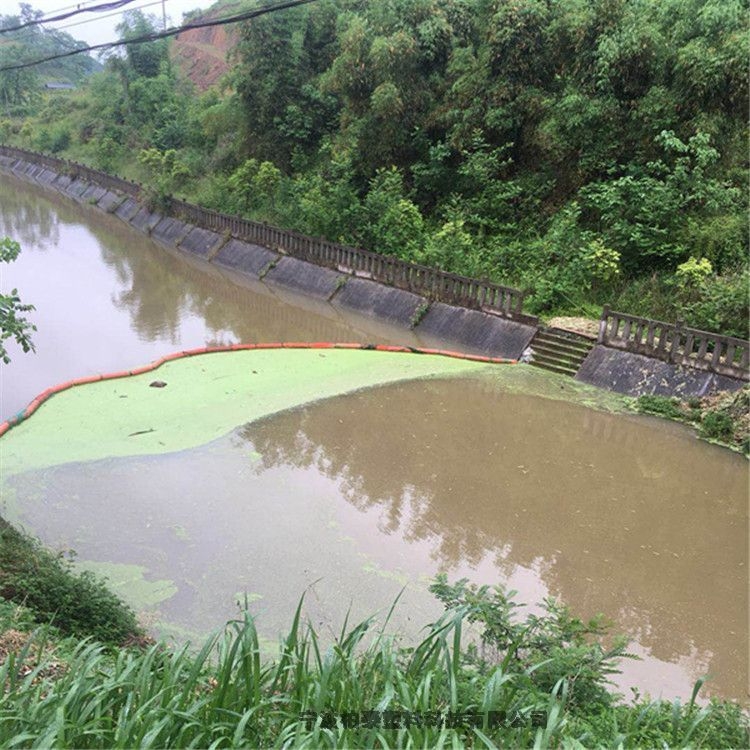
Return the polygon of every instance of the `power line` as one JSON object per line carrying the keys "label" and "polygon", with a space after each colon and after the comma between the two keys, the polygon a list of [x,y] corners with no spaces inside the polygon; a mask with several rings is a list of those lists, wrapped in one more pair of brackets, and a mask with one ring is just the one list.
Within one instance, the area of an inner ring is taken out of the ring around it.
{"label": "power line", "polygon": [[59,31],[65,29],[98,21],[115,16],[120,15],[133,9],[133,11],[161,4],[163,0],[154,0],[153,2],[145,3],[147,4],[137,6],[134,8],[123,11],[119,11],[94,18],[78,21],[60,26],[56,27],[55,30]]}
{"label": "power line", "polygon": [[105,50],[125,45],[146,43],[177,35],[185,31],[215,26],[220,26],[252,19],[273,12],[312,3],[317,0],[287,0],[287,1],[228,17],[186,24],[182,26],[155,33],[147,34],[129,39],[82,47],[75,50],[0,68],[0,73],[13,70],[23,69],[85,52]]}
{"label": "power line", "polygon": [[113,0],[113,1],[86,8],[79,8],[75,10],[45,19],[37,19],[14,26],[0,29],[0,34],[20,30],[29,27],[45,23],[49,23],[66,19],[84,12],[98,12],[101,10],[113,10],[136,1],[134,0]]}
{"label": "power line", "polygon": [[79,9],[86,5],[90,5],[92,3],[97,1],[95,0],[82,0],[81,2],[71,5],[64,6],[59,8],[48,11],[42,13],[41,16],[44,17],[57,13],[71,9]]}

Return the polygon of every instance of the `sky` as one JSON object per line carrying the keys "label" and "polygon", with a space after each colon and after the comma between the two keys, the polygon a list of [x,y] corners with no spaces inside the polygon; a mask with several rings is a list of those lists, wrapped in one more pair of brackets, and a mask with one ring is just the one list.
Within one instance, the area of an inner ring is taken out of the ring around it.
{"label": "sky", "polygon": [[[115,27],[121,21],[123,11],[139,8],[146,14],[154,13],[161,23],[162,15],[162,0],[135,0],[117,11],[83,13],[46,26],[64,30],[76,39],[84,40],[88,45],[115,41],[118,37]],[[163,0],[168,26],[181,24],[183,13],[200,8],[206,8],[213,4],[213,0]],[[100,4],[108,0],[28,0],[33,8],[50,15],[72,11],[80,2],[82,7]],[[0,0],[0,15],[19,14],[19,4],[10,0]]]}

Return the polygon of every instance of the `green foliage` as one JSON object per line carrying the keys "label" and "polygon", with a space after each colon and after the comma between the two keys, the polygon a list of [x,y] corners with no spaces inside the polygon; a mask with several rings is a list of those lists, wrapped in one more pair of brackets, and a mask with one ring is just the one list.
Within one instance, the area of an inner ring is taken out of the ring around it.
{"label": "green foliage", "polygon": [[705,258],[696,259],[691,257],[689,260],[681,264],[677,268],[675,274],[676,279],[685,289],[695,289],[712,274],[713,268],[710,261]]}
{"label": "green foliage", "polygon": [[740,391],[723,393],[702,398],[692,397],[683,402],[678,398],[653,395],[643,395],[637,399],[636,406],[639,411],[683,422],[698,427],[698,433],[701,437],[718,442],[748,454],[750,453],[750,386],[745,386]]}
{"label": "green foliage", "polygon": [[728,414],[720,412],[714,412],[706,415],[701,422],[700,431],[702,436],[726,442],[730,440],[734,432],[734,424],[732,418]]}
{"label": "green foliage", "polygon": [[0,597],[22,604],[34,613],[35,620],[43,624],[51,623],[63,633],[83,637],[91,637],[104,643],[119,644],[141,632],[132,611],[107,589],[105,584],[89,572],[74,573],[70,560],[47,551],[37,541],[18,532],[0,518]]}
{"label": "green foliage", "polygon": [[138,162],[147,168],[152,178],[151,184],[146,191],[146,202],[151,210],[165,210],[168,206],[168,198],[189,174],[186,166],[182,163],[176,150],[172,149],[162,152],[155,148],[141,150],[138,156]]}
{"label": "green foliage", "polygon": [[[98,166],[120,167],[143,179],[131,156],[147,149],[175,153],[186,171],[171,182],[150,172],[157,193],[181,192],[211,207],[463,273],[523,287],[529,294],[529,312],[583,312],[605,303],[633,312],[745,335],[748,315],[741,288],[748,263],[746,130],[748,37],[742,0],[665,0],[661,2],[489,2],[485,0],[396,0],[386,3],[322,0],[288,13],[270,14],[243,24],[231,71],[223,85],[199,97],[174,75],[165,44],[129,45],[126,58],[112,57],[69,112],[58,107],[59,120],[35,119],[32,131],[9,135],[24,143],[40,141],[91,159]],[[126,38],[152,29],[155,21],[131,11],[120,29]],[[693,267],[701,259],[711,263],[712,274]]]}
{"label": "green foliage", "polygon": [[[6,364],[10,363],[10,356],[4,343],[9,339],[13,339],[16,343],[26,353],[35,349],[31,339],[31,333],[37,329],[23,314],[34,310],[33,305],[21,303],[17,289],[12,289],[9,294],[0,293],[0,359]],[[0,263],[8,263],[14,261],[20,252],[20,245],[9,238],[0,238]]]}
{"label": "green foliage", "polygon": [[424,232],[423,218],[417,206],[405,194],[402,174],[395,167],[378,171],[373,179],[363,205],[367,223],[364,229],[364,241],[366,246],[385,254],[393,255],[406,259],[417,257],[420,253]]}
{"label": "green foliage", "polygon": [[[87,54],[77,54],[31,67],[0,72],[0,105],[6,115],[23,116],[33,111],[42,100],[41,89],[45,82],[62,83],[80,83],[89,75],[100,68],[100,64]],[[23,29],[0,34],[0,68],[16,64],[20,61],[40,59],[85,46],[83,42],[75,40],[70,34],[44,25],[32,24]],[[26,3],[20,3],[20,14],[0,15],[0,30],[21,24],[38,20],[43,14]]]}
{"label": "green foliage", "polygon": [[257,210],[265,211],[267,216],[273,212],[276,201],[276,197],[282,183],[282,175],[279,169],[271,162],[265,161],[260,163],[252,158],[247,160],[232,173],[227,180],[227,186],[230,192],[232,205],[226,208],[233,208],[238,212],[247,214]]}
{"label": "green foliage", "polygon": [[711,144],[710,136],[699,132],[684,143],[671,131],[662,131],[654,140],[663,150],[664,158],[649,162],[643,167],[631,166],[627,174],[615,179],[590,184],[580,191],[583,209],[592,215],[588,222],[597,228],[615,249],[619,250],[628,269],[636,272],[660,265],[672,267],[687,254],[690,246],[689,236],[683,227],[685,212],[705,219],[738,209],[741,194],[738,188],[728,186],[711,174],[721,155]]}
{"label": "green foliage", "polygon": [[68,148],[71,142],[71,134],[69,129],[63,125],[50,129],[42,128],[36,138],[36,148],[40,151],[45,152],[58,153],[63,151]]}
{"label": "green foliage", "polygon": [[616,672],[616,661],[627,656],[625,639],[617,639],[607,648],[596,637],[603,635],[607,629],[600,617],[585,623],[571,616],[569,610],[550,599],[544,602],[544,616],[529,615],[521,621],[517,616],[519,607],[513,600],[514,592],[507,594],[502,587],[475,586],[462,579],[451,585],[444,575],[439,575],[429,590],[448,608],[464,612],[467,621],[479,625],[484,654],[491,653],[493,661],[499,662],[503,671],[522,672],[526,675],[529,687],[544,692],[552,692],[558,684],[565,683],[567,705],[587,706],[590,710],[597,704],[608,705],[612,699],[605,686],[608,676]]}
{"label": "green foliage", "polygon": [[467,231],[464,219],[457,218],[445,222],[438,230],[427,237],[424,250],[416,256],[421,263],[438,267],[446,271],[461,273],[471,276],[482,276],[485,271],[482,261],[482,254],[474,237]]}
{"label": "green foliage", "polygon": [[655,395],[641,395],[637,401],[637,406],[640,411],[647,413],[672,419],[681,420],[685,414],[680,407],[680,402],[678,398]]}
{"label": "green foliage", "polygon": [[716,331],[746,339],[750,338],[750,300],[748,292],[750,288],[750,271],[746,269],[743,272],[725,277],[710,276],[703,279],[698,288],[698,293],[682,305],[682,316],[695,327],[711,331]]}
{"label": "green foliage", "polygon": [[[127,62],[135,77],[154,78],[160,73],[163,63],[167,62],[168,56],[168,49],[166,39],[144,43],[126,44]],[[129,10],[124,13],[121,21],[116,27],[121,39],[129,40],[155,33],[157,29],[157,22],[155,17],[146,15],[139,10]]]}
{"label": "green foliage", "polygon": [[[5,115],[23,115],[30,111],[33,105],[38,100],[40,86],[38,72],[31,68],[0,72],[0,101]],[[20,44],[8,43],[0,45],[0,68],[16,64],[19,58],[25,51],[24,46]],[[0,26],[7,17],[0,16]]]}

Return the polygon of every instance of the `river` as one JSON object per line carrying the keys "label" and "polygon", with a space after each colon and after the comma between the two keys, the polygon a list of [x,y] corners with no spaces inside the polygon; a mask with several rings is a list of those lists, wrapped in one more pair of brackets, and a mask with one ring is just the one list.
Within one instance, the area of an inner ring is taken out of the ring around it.
{"label": "river", "polygon": [[[204,446],[175,453],[68,464],[12,477],[7,483],[17,497],[21,522],[52,546],[73,547],[92,569],[139,578],[144,613],[187,635],[209,631],[231,616],[244,596],[257,608],[270,633],[288,623],[299,595],[307,589],[308,614],[323,628],[336,628],[348,608],[361,617],[392,600],[404,585],[413,592],[409,616],[422,624],[438,610],[425,591],[425,581],[438,571],[511,588],[534,609],[545,596],[559,597],[580,617],[602,612],[633,639],[633,652],[644,658],[626,662],[619,683],[666,696],[688,697],[694,680],[709,672],[711,693],[746,701],[748,673],[748,511],[746,459],[698,441],[688,428],[651,418],[601,412],[576,403],[510,391],[484,375],[396,383],[320,401],[246,425]],[[419,343],[413,334],[232,276],[176,252],[169,252],[115,219],[2,174],[0,181],[0,232],[18,239],[24,248],[18,262],[3,270],[2,291],[18,286],[21,298],[36,305],[36,355],[13,351],[13,364],[2,367],[2,413],[6,418],[51,384],[82,375],[133,367],[175,350],[214,343],[286,340],[335,340]],[[532,393],[541,381],[557,390],[567,388],[567,380],[520,367]]]}

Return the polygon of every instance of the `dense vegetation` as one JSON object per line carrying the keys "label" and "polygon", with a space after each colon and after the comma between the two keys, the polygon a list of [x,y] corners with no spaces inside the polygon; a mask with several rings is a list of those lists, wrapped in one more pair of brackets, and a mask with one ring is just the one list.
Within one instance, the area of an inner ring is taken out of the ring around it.
{"label": "dense vegetation", "polygon": [[[224,88],[198,97],[172,67],[166,42],[129,47],[82,91],[52,98],[29,119],[6,119],[0,137],[13,143],[60,152],[147,181],[156,193],[178,193],[205,205],[476,276],[485,276],[530,290],[529,310],[547,315],[560,311],[597,315],[600,304],[668,319],[681,316],[693,325],[745,337],[748,332],[746,112],[748,108],[746,0],[425,0],[321,0],[309,6],[265,16],[244,25]],[[121,30],[124,38],[148,28],[150,21],[136,10],[126,15]]]}
{"label": "dense vegetation", "polygon": [[746,386],[735,393],[725,392],[703,397],[682,398],[648,395],[639,397],[636,403],[639,411],[687,423],[696,427],[701,437],[733,448],[742,452],[746,455],[750,455],[750,386]]}
{"label": "dense vegetation", "polygon": [[142,637],[143,633],[136,621],[134,613],[111,592],[102,581],[89,572],[74,573],[70,559],[47,550],[36,540],[18,531],[0,517],[0,599],[25,605],[39,624],[52,624],[62,633],[82,638],[91,637],[105,644],[116,645]]}
{"label": "dense vegetation", "polygon": [[[229,624],[224,633],[207,641],[199,652],[169,650],[162,644],[112,653],[92,642],[52,644],[42,636],[35,639],[23,634],[24,613],[11,612],[0,599],[0,685],[0,742],[3,746],[108,747],[440,747],[445,745],[483,747],[746,747],[749,725],[736,704],[713,702],[702,708],[693,699],[686,704],[643,700],[639,695],[631,706],[619,702],[607,688],[606,679],[625,647],[620,641],[610,648],[602,646],[600,622],[582,623],[551,602],[543,616],[515,617],[515,604],[501,591],[438,580],[432,589],[448,608],[444,617],[429,627],[423,641],[414,647],[404,647],[369,621],[347,628],[326,647],[310,625],[304,626],[299,609],[275,659],[262,658],[260,637],[250,616]],[[467,644],[467,630],[474,631],[473,645]]]}
{"label": "dense vegetation", "polygon": [[[33,67],[0,73],[0,111],[5,115],[21,116],[34,111],[40,100],[43,84],[48,83],[78,84],[94,71],[101,69],[101,65],[89,56],[79,54]],[[0,15],[0,67],[42,58],[84,47],[85,43],[76,40],[67,32],[47,28],[34,22],[42,16],[41,11],[36,11],[27,3],[20,3],[20,14]],[[2,31],[26,24],[32,24],[15,31]]]}

